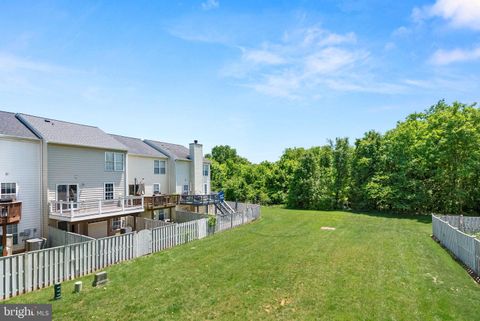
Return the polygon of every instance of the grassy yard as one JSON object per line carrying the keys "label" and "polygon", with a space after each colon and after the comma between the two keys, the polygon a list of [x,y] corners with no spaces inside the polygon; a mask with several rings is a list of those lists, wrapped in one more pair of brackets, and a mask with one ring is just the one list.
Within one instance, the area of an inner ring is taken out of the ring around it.
{"label": "grassy yard", "polygon": [[[54,320],[313,320],[478,320],[480,313],[480,288],[468,275],[464,269],[430,238],[431,224],[429,217],[401,217],[341,212],[298,211],[264,207],[259,221],[163,252],[107,268],[110,282],[102,288],[91,288],[92,276],[82,278],[85,290],[79,295],[72,294],[73,282],[63,283],[63,300],[51,301],[54,289],[50,288],[11,299],[8,303],[52,303]],[[321,230],[322,226],[336,227],[334,231]]]}

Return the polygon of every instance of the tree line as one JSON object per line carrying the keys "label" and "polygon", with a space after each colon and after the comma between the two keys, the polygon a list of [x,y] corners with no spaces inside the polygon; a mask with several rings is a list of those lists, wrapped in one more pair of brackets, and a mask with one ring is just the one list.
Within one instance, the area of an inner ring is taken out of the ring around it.
{"label": "tree line", "polygon": [[265,204],[284,204],[291,208],[330,210],[339,209],[372,210],[414,213],[467,213],[480,211],[480,111],[475,104],[464,104],[456,102],[450,105],[442,101],[420,113],[414,113],[397,123],[396,127],[383,134],[371,130],[351,144],[348,138],[337,138],[329,141],[324,145],[307,149],[301,148],[287,148],[278,161],[255,164],[238,155],[235,149],[229,146],[216,146],[208,156],[211,160],[212,189],[224,191],[227,199]]}

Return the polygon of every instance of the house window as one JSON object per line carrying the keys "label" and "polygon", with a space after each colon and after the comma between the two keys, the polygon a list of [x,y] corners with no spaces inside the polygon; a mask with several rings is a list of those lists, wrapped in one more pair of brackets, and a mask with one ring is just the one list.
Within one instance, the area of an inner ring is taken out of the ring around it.
{"label": "house window", "polygon": [[124,153],[106,152],[105,155],[105,171],[123,171],[124,169]]}
{"label": "house window", "polygon": [[[9,224],[11,225],[7,225],[7,234],[12,234],[13,236],[13,244],[16,245],[18,244],[18,224]],[[0,229],[0,235],[3,235],[3,229]]]}
{"label": "house window", "polygon": [[2,199],[3,198],[16,197],[17,190],[16,183],[1,183],[0,195]]}
{"label": "house window", "polygon": [[122,218],[113,218],[112,221],[112,229],[117,230],[115,229],[119,229],[123,227],[124,227],[124,220],[123,222]]}
{"label": "house window", "polygon": [[188,194],[189,190],[189,185],[187,184],[183,186],[183,194]]}
{"label": "house window", "polygon": [[204,194],[207,195],[208,193],[208,185],[206,184],[204,184]]}
{"label": "house window", "polygon": [[[61,206],[64,209],[71,209],[72,207],[72,202],[73,204],[73,208],[77,208],[78,204],[78,185],[76,184],[59,184],[61,185],[57,185],[57,191],[56,195],[58,203],[57,206],[59,211]],[[63,204],[62,206],[59,204]]]}
{"label": "house window", "polygon": [[209,166],[208,164],[204,164],[203,167],[203,176],[209,176]]}
{"label": "house window", "polygon": [[166,172],[166,162],[164,161],[158,160],[154,160],[154,174],[165,174]]}
{"label": "house window", "polygon": [[159,183],[155,183],[154,185],[153,183],[153,193],[156,194],[160,194],[161,188],[160,189],[161,185]]}
{"label": "house window", "polygon": [[156,220],[164,220],[165,218],[165,213],[163,209],[159,209],[161,210],[157,210],[153,211],[153,219]]}
{"label": "house window", "polygon": [[114,199],[114,184],[112,183],[105,183],[104,186],[104,194],[105,200],[110,200]]}

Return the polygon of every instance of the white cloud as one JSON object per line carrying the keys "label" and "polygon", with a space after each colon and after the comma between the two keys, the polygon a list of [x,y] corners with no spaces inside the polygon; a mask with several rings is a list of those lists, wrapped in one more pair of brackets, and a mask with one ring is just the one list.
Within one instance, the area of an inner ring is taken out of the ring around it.
{"label": "white cloud", "polygon": [[276,65],[285,63],[285,59],[275,53],[271,52],[267,50],[258,50],[254,49],[252,50],[244,50],[243,57],[247,61],[255,63],[262,64]]}
{"label": "white cloud", "polygon": [[30,71],[47,73],[59,71],[63,69],[59,67],[46,63],[33,60],[27,59],[12,55],[4,53],[0,53],[0,70],[7,70],[11,71],[16,70],[25,70]]}
{"label": "white cloud", "polygon": [[370,57],[370,52],[357,46],[357,36],[351,32],[343,34],[336,33],[317,27],[297,29],[285,32],[281,41],[274,43],[262,43],[258,48],[242,49],[242,54],[238,61],[231,63],[222,70],[222,76],[237,78],[245,86],[267,95],[292,99],[307,98],[315,99],[323,91],[395,93],[401,92],[405,89],[405,85],[397,85],[379,82],[370,73],[368,64]]}
{"label": "white cloud", "polygon": [[458,62],[462,62],[476,60],[480,60],[480,45],[479,47],[473,48],[469,50],[461,49],[446,50],[440,49],[435,52],[430,59],[430,62],[436,65],[445,65]]}
{"label": "white cloud", "polygon": [[412,18],[416,21],[422,21],[429,18],[435,17],[439,17],[449,21],[452,26],[459,28],[466,28],[476,30],[480,30],[480,1],[476,0],[437,0],[433,5],[420,8],[417,7],[412,10]]}
{"label": "white cloud", "polygon": [[220,5],[218,0],[207,0],[201,4],[202,9],[205,10],[209,10],[218,8],[219,6]]}
{"label": "white cloud", "polygon": [[399,27],[393,31],[392,36],[396,37],[400,37],[405,36],[411,33],[411,30],[408,28],[404,26],[400,26],[402,27]]}

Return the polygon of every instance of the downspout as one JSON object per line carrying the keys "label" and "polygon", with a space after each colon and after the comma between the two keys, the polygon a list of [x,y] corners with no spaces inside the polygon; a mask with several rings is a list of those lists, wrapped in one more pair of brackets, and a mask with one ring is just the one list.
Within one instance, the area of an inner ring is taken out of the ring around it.
{"label": "downspout", "polygon": [[42,210],[41,225],[40,224],[41,229],[40,233],[43,238],[48,238],[48,218],[49,214],[48,199],[48,141],[42,136],[40,132],[33,127],[22,115],[17,113],[15,117],[32,132],[36,136],[41,140],[40,153],[41,157],[40,162],[41,173],[40,177],[41,193],[40,205]]}

